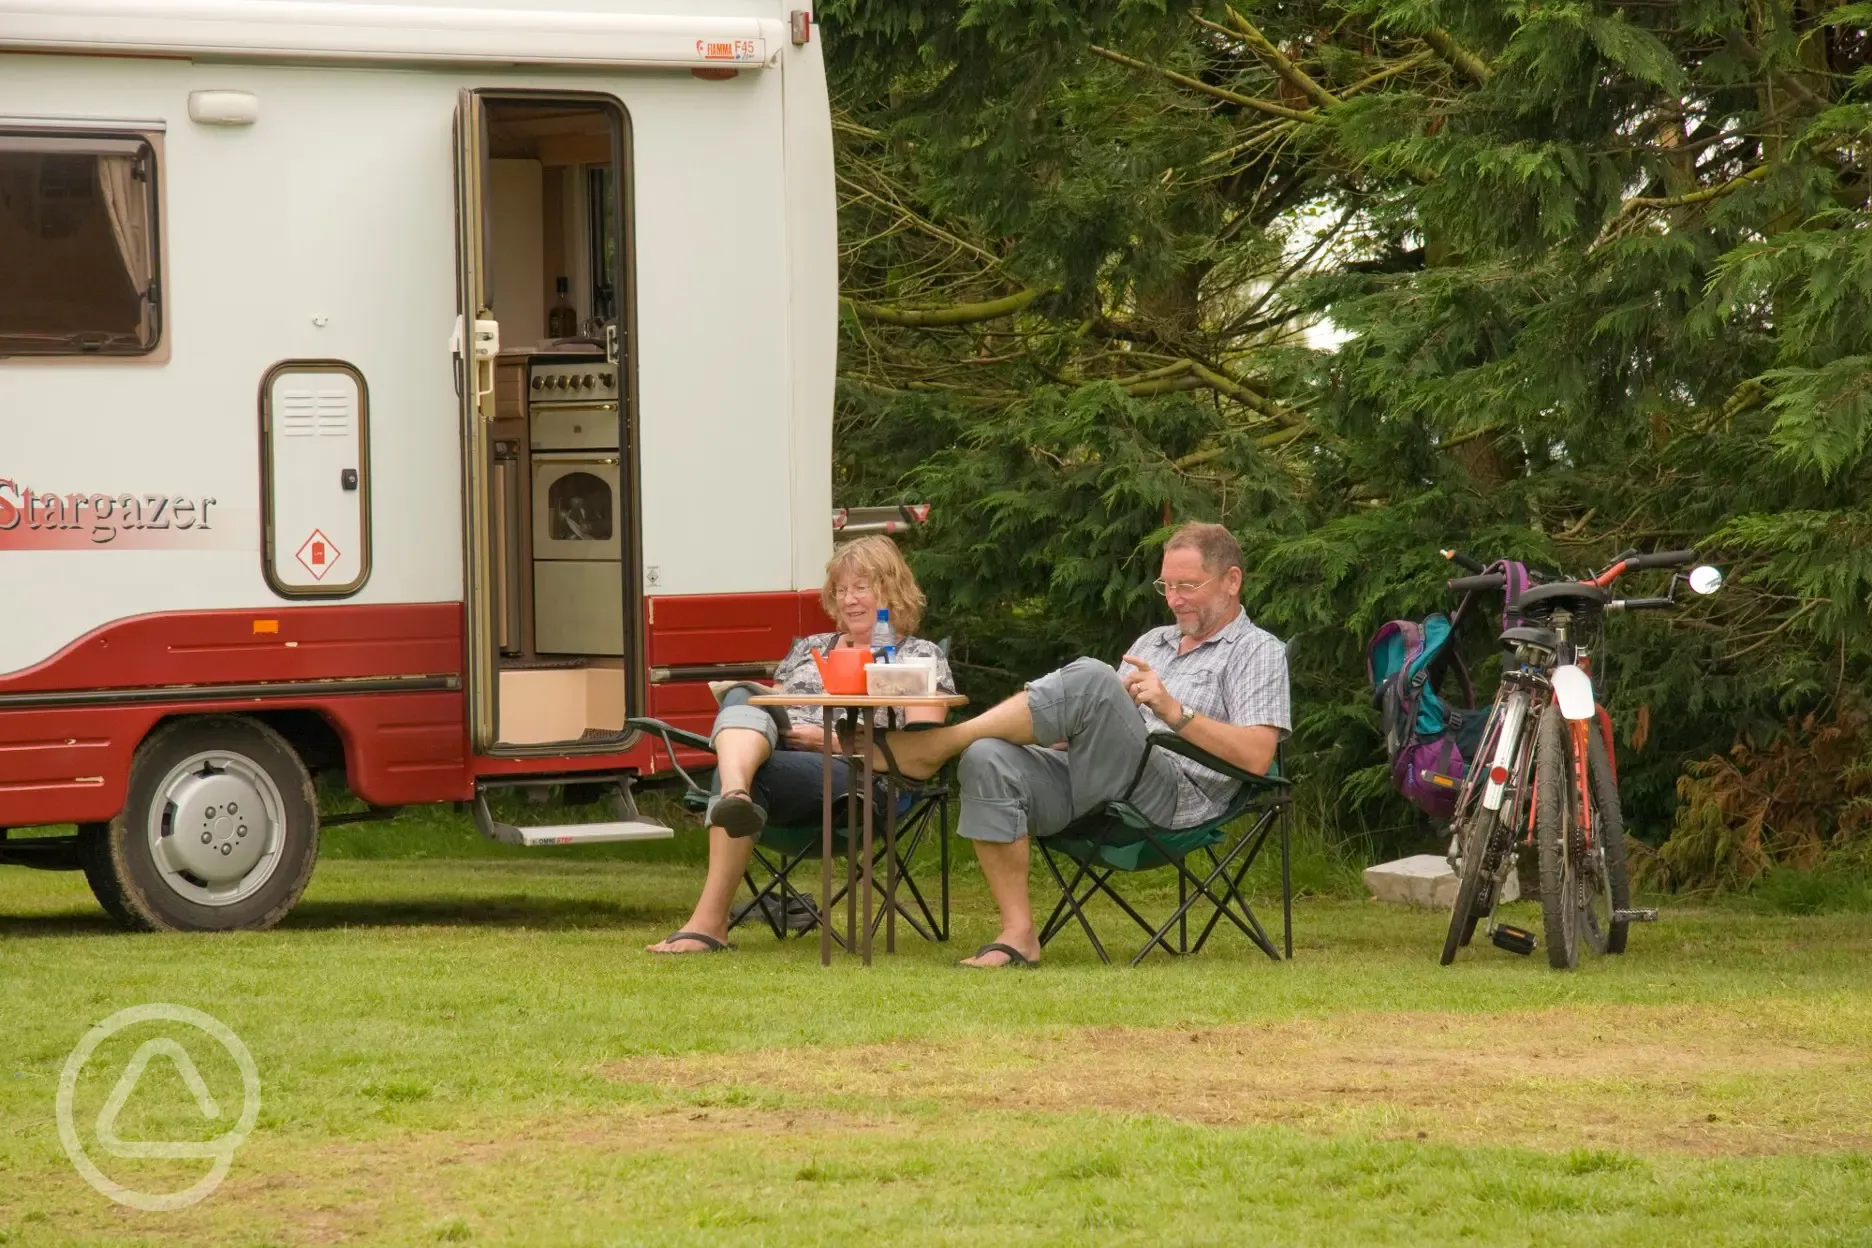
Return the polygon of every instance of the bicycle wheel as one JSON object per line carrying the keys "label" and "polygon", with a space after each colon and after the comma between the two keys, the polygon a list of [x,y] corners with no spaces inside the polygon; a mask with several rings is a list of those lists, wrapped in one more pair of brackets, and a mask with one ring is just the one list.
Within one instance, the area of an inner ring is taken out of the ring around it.
{"label": "bicycle wheel", "polygon": [[1465,831],[1460,884],[1452,909],[1440,963],[1446,966],[1452,963],[1459,948],[1468,945],[1480,917],[1478,902],[1482,884],[1488,875],[1486,861],[1496,822],[1495,813],[1477,803]]}
{"label": "bicycle wheel", "polygon": [[1597,954],[1617,954],[1625,952],[1629,923],[1612,919],[1613,912],[1629,908],[1629,891],[1621,804],[1604,733],[1596,722],[1589,731],[1588,764],[1588,786],[1592,801],[1593,851],[1586,853],[1576,820],[1572,820],[1572,857],[1580,866],[1575,899],[1575,919],[1583,942]]}
{"label": "bicycle wheel", "polygon": [[1541,903],[1548,959],[1552,968],[1572,970],[1577,966],[1579,925],[1573,900],[1576,895],[1575,861],[1570,849],[1573,842],[1570,753],[1565,721],[1557,704],[1549,704],[1542,713],[1537,735],[1535,836],[1538,846]]}

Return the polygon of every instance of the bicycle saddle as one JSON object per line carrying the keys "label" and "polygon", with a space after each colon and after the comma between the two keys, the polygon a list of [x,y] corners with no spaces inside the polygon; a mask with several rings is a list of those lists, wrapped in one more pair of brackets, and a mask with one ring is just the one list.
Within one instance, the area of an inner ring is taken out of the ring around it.
{"label": "bicycle saddle", "polygon": [[1557,651],[1559,644],[1557,633],[1550,629],[1528,626],[1518,626],[1503,630],[1499,639],[1506,649],[1521,644],[1528,644],[1552,651]]}
{"label": "bicycle saddle", "polygon": [[1603,607],[1611,601],[1611,596],[1606,590],[1594,585],[1578,582],[1558,582],[1531,587],[1522,591],[1513,604],[1513,609],[1519,611],[1546,604],[1582,604],[1595,607]]}

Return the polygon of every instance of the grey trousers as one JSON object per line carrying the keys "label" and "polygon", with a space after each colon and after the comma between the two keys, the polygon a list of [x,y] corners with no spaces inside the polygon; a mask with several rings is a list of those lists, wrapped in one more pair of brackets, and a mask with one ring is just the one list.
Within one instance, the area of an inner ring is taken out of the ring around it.
{"label": "grey trousers", "polygon": [[[1114,669],[1093,659],[1083,658],[1028,684],[1028,695],[1036,739],[1049,743],[1066,741],[1066,751],[987,738],[967,746],[959,762],[960,811],[957,828],[961,837],[1008,844],[1028,836],[1049,837],[1106,802],[1124,797],[1148,745],[1144,720]],[[1153,821],[1166,825],[1175,814],[1179,776],[1167,751],[1152,750],[1147,767],[1127,799]]]}

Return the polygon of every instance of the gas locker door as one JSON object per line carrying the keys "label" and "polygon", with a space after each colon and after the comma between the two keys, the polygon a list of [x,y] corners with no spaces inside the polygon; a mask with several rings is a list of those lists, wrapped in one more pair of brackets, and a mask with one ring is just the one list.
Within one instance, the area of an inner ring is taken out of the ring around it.
{"label": "gas locker door", "polygon": [[276,366],[265,379],[263,413],[266,575],[274,592],[289,597],[344,597],[358,592],[368,579],[370,564],[368,441],[368,395],[363,376],[351,365],[333,361],[294,361]]}

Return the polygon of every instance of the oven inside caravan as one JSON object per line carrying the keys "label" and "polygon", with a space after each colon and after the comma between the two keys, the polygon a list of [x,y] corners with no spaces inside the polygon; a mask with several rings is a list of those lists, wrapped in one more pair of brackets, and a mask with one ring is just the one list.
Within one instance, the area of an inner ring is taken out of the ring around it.
{"label": "oven inside caravan", "polygon": [[[496,741],[505,747],[603,742],[624,732],[627,675],[635,629],[634,480],[629,397],[619,156],[623,147],[615,112],[589,104],[491,99],[487,103],[484,219],[487,295],[501,338],[488,443],[494,627],[498,677]],[[617,327],[618,363],[608,357],[606,334]]]}

